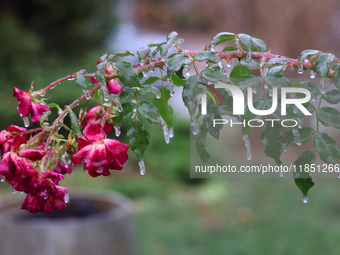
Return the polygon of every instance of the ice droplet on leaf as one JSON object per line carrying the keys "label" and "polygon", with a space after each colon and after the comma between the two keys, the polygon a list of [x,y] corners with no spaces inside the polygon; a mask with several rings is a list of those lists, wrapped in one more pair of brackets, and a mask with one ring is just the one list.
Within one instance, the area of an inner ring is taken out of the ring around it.
{"label": "ice droplet on leaf", "polygon": [[267,84],[264,84],[264,89],[268,89],[269,88]]}
{"label": "ice droplet on leaf", "polygon": [[66,193],[64,197],[64,201],[65,203],[69,203],[70,201],[69,193]]}
{"label": "ice droplet on leaf", "polygon": [[144,78],[148,77],[148,71],[144,71],[142,72],[143,76],[144,77],[146,77]]}
{"label": "ice droplet on leaf", "polygon": [[257,88],[254,87],[252,91],[254,94],[257,94]]}
{"label": "ice droplet on leaf", "polygon": [[159,99],[162,97],[162,96],[161,92],[159,92],[156,94],[156,98]]}
{"label": "ice droplet on leaf", "polygon": [[162,126],[164,138],[166,143],[169,144],[170,142],[169,130],[167,125],[165,121],[163,121]]}
{"label": "ice droplet on leaf", "polygon": [[28,118],[29,117],[24,117],[23,120],[25,128],[28,128],[30,124]]}
{"label": "ice droplet on leaf", "polygon": [[315,72],[316,71],[311,71],[310,74],[310,78],[313,79],[314,79],[316,75]]}
{"label": "ice droplet on leaf", "polygon": [[304,196],[302,200],[304,204],[305,203],[308,203],[308,196]]}
{"label": "ice droplet on leaf", "polygon": [[326,85],[326,78],[323,77],[319,79],[320,85],[320,90],[322,94],[325,94],[326,92],[326,88],[327,90]]}
{"label": "ice droplet on leaf", "polygon": [[84,94],[85,94],[85,98],[88,100],[92,99],[91,98],[91,92],[88,90],[83,90]]}
{"label": "ice droplet on leaf", "polygon": [[249,62],[252,58],[252,51],[250,51],[252,50],[248,51],[246,58],[246,60],[249,60]]}
{"label": "ice droplet on leaf", "polygon": [[169,84],[170,96],[173,96],[175,92],[174,91],[174,85],[171,79],[169,78],[167,78],[168,84]]}
{"label": "ice droplet on leaf", "polygon": [[303,122],[301,118],[299,118],[297,119],[298,123],[298,128],[301,129],[302,129]]}
{"label": "ice droplet on leaf", "polygon": [[294,138],[294,143],[299,146],[301,146],[300,137],[300,135],[298,129],[292,129],[292,131]]}
{"label": "ice droplet on leaf", "polygon": [[213,41],[211,41],[210,51],[211,49],[211,51],[215,51],[215,45]]}
{"label": "ice droplet on leaf", "polygon": [[221,72],[224,73],[226,72],[223,61],[221,60],[218,64],[219,67]]}
{"label": "ice droplet on leaf", "polygon": [[139,161],[138,166],[139,164],[140,173],[141,175],[145,175],[146,171],[145,166],[144,159],[143,159]]}
{"label": "ice droplet on leaf", "polygon": [[252,159],[252,155],[250,142],[248,136],[249,135],[243,135],[242,138],[245,144],[247,157],[247,160],[251,160]]}
{"label": "ice droplet on leaf", "polygon": [[188,66],[186,65],[185,65],[183,70],[184,72],[184,76],[187,78],[191,77],[190,76],[190,71]]}
{"label": "ice droplet on leaf", "polygon": [[121,128],[116,126],[114,126],[115,132],[116,137],[120,137],[121,133]]}

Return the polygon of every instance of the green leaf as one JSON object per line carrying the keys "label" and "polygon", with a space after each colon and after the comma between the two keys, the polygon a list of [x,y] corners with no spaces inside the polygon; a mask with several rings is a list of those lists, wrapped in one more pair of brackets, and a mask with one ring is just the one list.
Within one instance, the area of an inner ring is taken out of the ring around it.
{"label": "green leaf", "polygon": [[121,104],[122,103],[129,102],[130,100],[133,96],[133,92],[129,91],[122,91],[119,97],[120,97]]}
{"label": "green leaf", "polygon": [[201,52],[197,53],[193,59],[195,61],[200,61],[200,62],[208,60],[213,62],[218,63],[221,61],[221,58],[216,55],[216,54],[211,51],[199,51]]}
{"label": "green leaf", "polygon": [[185,57],[179,57],[170,62],[167,68],[167,70],[168,74],[173,72],[176,71],[180,70],[180,69],[183,65],[187,65],[191,63],[191,60],[189,58]]}
{"label": "green leaf", "polygon": [[[306,89],[311,92],[311,97],[316,99],[319,94],[320,96],[320,92],[318,88],[313,82],[309,81],[306,81],[298,83],[298,87]],[[304,93],[303,95],[299,93],[297,93],[298,98],[299,97],[302,95],[304,97],[305,97]]]}
{"label": "green leaf", "polygon": [[210,82],[217,83],[218,81],[225,82],[230,82],[230,81],[227,76],[222,73],[221,71],[214,68],[211,68],[203,70],[200,74],[202,78]]}
{"label": "green leaf", "polygon": [[197,152],[202,161],[205,162],[209,160],[210,156],[206,147],[206,139],[208,131],[204,125],[200,126],[200,131],[197,137],[196,144]]}
{"label": "green leaf", "polygon": [[251,75],[251,72],[247,67],[238,65],[236,66],[235,66],[231,72],[230,77],[230,79],[236,78],[240,78],[239,77],[246,74]]}
{"label": "green leaf", "polygon": [[176,32],[172,32],[167,35],[167,42],[165,42],[165,43],[161,45],[160,49],[160,53],[161,57],[164,57],[167,53],[170,48],[174,42],[176,37],[177,37],[178,33]]}
{"label": "green leaf", "polygon": [[150,76],[148,79],[143,82],[143,84],[148,84],[148,85],[156,82],[157,81],[161,80],[161,78],[153,76]]}
{"label": "green leaf", "polygon": [[246,48],[247,46],[248,51],[252,51],[251,50],[253,46],[253,42],[252,37],[246,34],[238,34],[238,37],[243,44],[245,44]]}
{"label": "green leaf", "polygon": [[236,48],[232,46],[228,46],[226,47],[221,51],[236,51]]}
{"label": "green leaf", "polygon": [[334,76],[333,80],[334,84],[337,88],[338,89],[340,90],[340,65],[337,65],[335,68]]}
{"label": "green leaf", "polygon": [[155,96],[153,100],[154,105],[158,108],[162,118],[166,123],[168,127],[168,128],[172,127],[173,117],[173,111],[171,107],[168,103],[168,101],[171,97],[170,95],[170,91],[166,88],[164,87],[160,89],[160,92],[162,96],[158,100]]}
{"label": "green leaf", "polygon": [[315,149],[319,152],[321,160],[328,164],[339,164],[340,156],[340,150],[339,146],[336,141],[325,133],[321,132],[320,132],[315,135],[314,140],[314,145]]}
{"label": "green leaf", "polygon": [[[300,129],[298,129],[300,137],[300,142],[303,143],[307,143],[312,135],[314,134],[315,130],[309,127],[303,127]],[[292,130],[288,130],[285,134],[285,139],[286,137],[287,142],[294,144],[294,136]]]}
{"label": "green leaf", "polygon": [[198,91],[197,90],[199,89],[198,82],[202,82],[202,81],[197,75],[193,75],[187,79],[185,85],[183,86],[182,97],[183,101],[185,105],[188,109],[190,115],[194,114],[196,110],[197,106],[197,101],[196,96],[198,95]]}
{"label": "green leaf", "polygon": [[137,106],[136,104],[129,102],[122,104],[123,110],[124,111],[117,113],[119,114],[112,118],[112,122],[114,126],[121,126],[122,124],[123,119],[131,119],[132,113],[133,115],[134,110]]}
{"label": "green leaf", "polygon": [[145,101],[138,103],[137,109],[138,113],[149,121],[150,123],[155,124],[162,124],[163,120],[158,109],[153,103]]}
{"label": "green leaf", "polygon": [[326,93],[322,95],[322,98],[326,101],[331,104],[338,104],[340,101],[340,91],[338,90],[330,90],[332,91],[327,91]]}
{"label": "green leaf", "polygon": [[139,60],[140,61],[141,61],[147,58],[149,55],[151,51],[151,49],[149,47],[145,46],[143,47],[138,50],[137,49],[137,53]]}
{"label": "green leaf", "polygon": [[146,148],[149,143],[149,134],[146,130],[144,125],[140,119],[136,117],[132,120],[129,123],[126,137],[127,137],[128,144],[131,150],[137,155],[139,159],[143,159],[144,157],[144,153]]}
{"label": "green leaf", "polygon": [[320,51],[316,50],[306,49],[308,50],[304,50],[300,55],[298,59],[298,66],[301,66],[305,59],[309,57],[314,56],[321,53]]}
{"label": "green leaf", "polygon": [[235,84],[236,85],[243,91],[247,90],[248,87],[254,87],[260,84],[261,84],[261,78],[257,76],[251,75],[242,75],[241,77],[232,80]]}
{"label": "green leaf", "polygon": [[296,165],[296,172],[293,173],[293,177],[294,177],[296,185],[300,189],[304,196],[307,196],[308,194],[309,189],[313,187],[314,183],[310,174],[308,174],[310,173],[305,171],[305,165],[307,164],[309,168],[309,165],[314,163],[315,159],[315,155],[313,151],[309,150],[303,152],[299,155],[297,160],[293,164]]}
{"label": "green leaf", "polygon": [[66,106],[66,110],[67,110],[69,114],[72,127],[72,129],[76,131],[77,133],[81,133],[81,131],[79,125],[78,117],[76,115],[69,106]]}
{"label": "green leaf", "polygon": [[340,129],[340,112],[336,109],[329,107],[323,107],[318,110],[317,111],[317,117],[320,122],[325,126],[332,126],[338,129]]}
{"label": "green leaf", "polygon": [[152,93],[157,96],[158,95],[159,97],[160,93],[159,89],[151,85],[143,85],[143,87],[137,90],[137,94],[140,95],[145,95],[147,93]]}
{"label": "green leaf", "polygon": [[253,45],[254,45],[258,48],[260,52],[266,52],[267,50],[266,46],[263,40],[256,38],[252,38]]}
{"label": "green leaf", "polygon": [[126,62],[116,62],[112,63],[113,67],[118,70],[118,75],[121,82],[125,85],[129,87],[140,87],[140,81],[137,69],[134,68],[130,63]]}
{"label": "green leaf", "polygon": [[58,110],[58,114],[61,114],[63,111],[58,104],[54,103],[51,103],[47,105],[51,108],[56,108]]}
{"label": "green leaf", "polygon": [[43,126],[45,125],[43,125],[45,120],[46,120],[51,113],[51,111],[48,111],[46,112],[41,116],[40,121],[40,126],[44,127]]}
{"label": "green leaf", "polygon": [[107,59],[110,60],[117,57],[122,57],[133,56],[135,55],[131,52],[129,51],[125,51],[123,52],[116,52],[109,55]]}
{"label": "green leaf", "polygon": [[287,60],[282,58],[273,58],[264,63],[263,67],[266,67],[274,65],[288,65],[291,63]]}
{"label": "green leaf", "polygon": [[266,77],[264,78],[264,82],[270,86],[275,87],[290,87],[291,85],[291,83],[289,79],[281,74],[280,73],[270,74],[267,73]]}
{"label": "green leaf", "polygon": [[236,40],[236,35],[233,33],[226,32],[222,32],[218,34],[213,38],[214,45],[218,45],[225,42],[232,40]]}
{"label": "green leaf", "polygon": [[258,69],[260,66],[257,62],[252,59],[248,60],[242,60],[238,63],[242,66],[245,66],[250,69]]}
{"label": "green leaf", "polygon": [[318,57],[318,58],[315,64],[315,69],[318,73],[320,77],[325,77],[328,75],[329,71],[329,66],[331,62],[335,60],[335,56],[333,54],[327,53],[325,53]]}
{"label": "green leaf", "polygon": [[265,148],[265,154],[269,157],[273,158],[275,161],[277,165],[281,165],[282,163],[280,159],[282,153],[287,146],[287,142],[285,138],[282,135],[282,129],[280,125],[275,122],[273,122],[274,124],[272,128],[272,122],[265,122],[265,123],[262,130],[263,132],[260,138],[262,143]]}
{"label": "green leaf", "polygon": [[174,73],[172,75],[172,80],[175,85],[180,86],[184,86],[184,85],[186,81],[186,80],[181,79],[179,76]]}
{"label": "green leaf", "polygon": [[180,38],[176,40],[174,44],[177,46],[179,44],[184,42],[184,39],[182,38]]}
{"label": "green leaf", "polygon": [[87,84],[86,79],[85,77],[80,74],[82,73],[77,72],[75,79],[75,81],[78,86],[79,87],[83,89],[87,89],[88,85]]}

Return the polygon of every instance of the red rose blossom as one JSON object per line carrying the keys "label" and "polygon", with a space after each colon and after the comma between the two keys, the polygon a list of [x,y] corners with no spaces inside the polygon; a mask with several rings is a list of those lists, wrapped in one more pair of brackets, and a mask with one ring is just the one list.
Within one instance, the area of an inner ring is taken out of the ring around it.
{"label": "red rose blossom", "polygon": [[128,157],[127,151],[129,147],[125,144],[113,139],[105,139],[106,134],[104,130],[100,124],[90,124],[85,127],[84,133],[84,137],[87,139],[81,138],[77,138],[78,147],[79,151],[71,158],[74,165],[77,165],[84,162],[84,170],[90,174],[90,176],[95,177],[102,175],[106,176],[110,175],[109,169],[113,169],[120,170],[123,168],[123,164],[127,161]]}
{"label": "red rose blossom", "polygon": [[24,128],[14,125],[10,125],[7,129],[7,131],[5,130],[0,131],[0,155],[2,155],[7,152],[10,151],[10,147],[13,140],[16,135],[21,134],[24,139],[28,138],[26,134],[22,135],[22,133],[26,131],[26,128]]}
{"label": "red rose blossom", "polygon": [[[103,115],[101,106],[98,106],[94,107],[88,111],[82,124],[82,128],[85,129],[85,127],[89,124],[93,124],[100,119]],[[112,130],[113,128],[113,124],[109,123],[106,122],[104,125],[104,130],[106,134]]]}
{"label": "red rose blossom", "polygon": [[31,118],[33,123],[36,124],[39,122],[41,117],[45,112],[50,111],[50,108],[43,102],[36,103],[29,91],[28,93],[15,88],[14,89],[13,97],[14,97],[19,101],[18,106],[18,113],[24,118],[26,118],[31,112]]}
{"label": "red rose blossom", "polygon": [[115,79],[112,79],[107,82],[107,86],[109,94],[117,94],[121,91],[122,87],[119,82]]}
{"label": "red rose blossom", "polygon": [[57,159],[57,164],[54,170],[55,173],[63,174],[67,174],[65,173],[71,174],[73,169],[71,165],[70,166],[67,162],[63,162],[61,159]]}

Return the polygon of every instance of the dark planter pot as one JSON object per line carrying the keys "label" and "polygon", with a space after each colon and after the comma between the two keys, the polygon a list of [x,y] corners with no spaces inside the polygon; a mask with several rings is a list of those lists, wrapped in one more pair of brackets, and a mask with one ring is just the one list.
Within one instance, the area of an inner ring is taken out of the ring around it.
{"label": "dark planter pot", "polygon": [[67,208],[61,211],[57,211],[51,214],[31,214],[24,210],[20,209],[23,198],[18,201],[18,195],[9,194],[3,197],[0,206],[0,254],[3,255],[133,255],[137,254],[136,250],[133,225],[131,221],[132,205],[131,201],[125,197],[115,192],[106,191],[70,190],[71,200]]}

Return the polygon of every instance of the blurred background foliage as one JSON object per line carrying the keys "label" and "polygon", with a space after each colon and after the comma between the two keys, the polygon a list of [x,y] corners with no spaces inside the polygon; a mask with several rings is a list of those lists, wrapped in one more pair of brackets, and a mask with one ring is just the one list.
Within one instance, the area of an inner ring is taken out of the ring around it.
{"label": "blurred background foliage", "polygon": [[[27,92],[33,79],[37,90],[56,80],[84,68],[93,73],[99,56],[109,51],[115,51],[114,45],[119,41],[115,35],[122,30],[121,22],[128,22],[131,26],[124,26],[122,37],[136,44],[136,48],[127,48],[133,52],[143,45],[138,45],[147,31],[147,39],[155,33],[162,42],[168,32],[175,30],[186,40],[182,47],[200,51],[210,42],[210,38],[220,31],[227,31],[237,33],[246,33],[264,40],[268,47],[274,53],[296,58],[303,49],[313,48],[339,55],[340,33],[339,21],[340,5],[337,0],[289,0],[285,1],[257,0],[173,0],[169,1],[147,0],[100,0],[96,1],[82,0],[69,1],[25,0],[0,0],[0,128],[4,129],[11,124],[23,125],[16,111],[17,102],[12,96],[14,86]],[[190,150],[189,121],[186,115],[181,115],[177,110],[174,122],[175,136],[168,145],[164,142],[161,126],[147,124],[151,134],[150,144],[145,153],[146,176],[139,176],[138,161],[132,154],[123,171],[114,171],[110,177],[93,179],[79,167],[60,184],[66,187],[94,187],[120,191],[135,201],[135,217],[140,254],[156,255],[161,254],[195,255],[218,254],[316,254],[338,254],[340,247],[338,240],[340,225],[338,217],[340,211],[339,184],[337,179],[315,179],[316,185],[310,192],[310,203],[302,204],[300,191],[295,186],[293,179],[288,178],[280,179],[189,179]],[[46,94],[63,107],[81,93],[73,81],[67,81]],[[245,158],[245,151],[241,137],[230,137],[225,158],[236,157],[242,165]],[[258,141],[251,141],[254,154],[264,149]],[[126,123],[122,127],[122,136],[118,139],[124,143]],[[2,193],[10,190],[7,184],[1,184]],[[257,161],[263,160],[257,155]]]}

